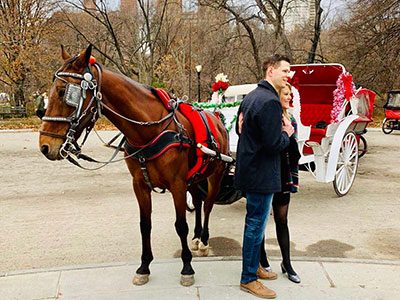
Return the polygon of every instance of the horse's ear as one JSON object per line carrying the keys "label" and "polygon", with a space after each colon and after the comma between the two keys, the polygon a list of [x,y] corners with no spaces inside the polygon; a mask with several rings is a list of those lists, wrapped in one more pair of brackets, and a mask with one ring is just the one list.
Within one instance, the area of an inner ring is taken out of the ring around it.
{"label": "horse's ear", "polygon": [[65,61],[71,58],[71,55],[65,50],[63,45],[61,45],[61,55],[63,60]]}
{"label": "horse's ear", "polygon": [[89,64],[90,56],[91,58],[92,48],[92,44],[89,44],[89,45],[86,50],[85,53],[85,65],[88,65]]}
{"label": "horse's ear", "polygon": [[78,58],[74,63],[77,66],[86,66],[89,64],[89,60],[91,56],[92,49],[92,45],[90,44],[87,49],[81,52]]}

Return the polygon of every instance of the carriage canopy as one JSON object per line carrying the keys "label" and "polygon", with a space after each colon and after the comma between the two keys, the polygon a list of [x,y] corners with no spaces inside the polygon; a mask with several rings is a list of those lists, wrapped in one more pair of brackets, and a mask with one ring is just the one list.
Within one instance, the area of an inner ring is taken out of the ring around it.
{"label": "carriage canopy", "polygon": [[400,90],[392,90],[388,92],[388,95],[386,104],[384,106],[385,109],[394,110],[400,110]]}

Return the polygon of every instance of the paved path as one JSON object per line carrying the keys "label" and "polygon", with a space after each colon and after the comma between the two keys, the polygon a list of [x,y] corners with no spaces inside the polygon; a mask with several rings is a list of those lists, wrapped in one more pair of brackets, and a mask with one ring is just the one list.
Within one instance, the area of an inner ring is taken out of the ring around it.
{"label": "paved path", "polygon": [[[238,285],[241,266],[240,258],[226,260],[222,256],[214,258],[199,258],[194,260],[193,266],[196,272],[194,285],[190,287],[183,287],[179,285],[181,261],[176,259],[153,262],[151,266],[152,273],[149,283],[143,286],[133,286],[131,280],[137,265],[129,263],[75,266],[55,269],[19,271],[8,274],[0,274],[0,299],[4,300],[19,299],[23,300],[36,299],[117,299],[121,300],[126,299],[202,299],[206,300],[237,299],[256,299],[255,297],[240,290]],[[278,279],[273,281],[265,281],[266,285],[276,291],[279,299],[400,299],[400,261],[381,261],[361,260],[296,258],[293,263],[302,280],[301,284],[295,284],[279,273]],[[278,271],[279,261],[273,259],[271,263],[274,269]]]}
{"label": "paved path", "polygon": [[[110,166],[97,172],[79,171],[65,162],[51,163],[43,158],[37,148],[37,132],[4,132],[0,133],[0,160],[3,170],[7,170],[7,176],[2,176],[0,190],[0,300],[17,299],[208,299],[257,299],[239,290],[240,262],[239,258],[242,239],[245,201],[241,200],[229,206],[215,206],[211,218],[212,235],[210,242],[213,258],[195,258],[193,266],[196,272],[196,284],[186,289],[179,285],[181,259],[174,259],[180,254],[180,245],[173,226],[173,210],[169,196],[154,196],[154,222],[153,241],[155,260],[151,266],[152,275],[148,284],[139,288],[131,283],[140,255],[140,239],[137,208],[132,195],[130,179],[123,164]],[[399,192],[400,134],[387,135],[371,130],[367,135],[370,151],[360,162],[357,178],[348,196],[339,199],[333,194],[332,186],[318,183],[308,174],[302,176],[302,191],[294,196],[290,211],[293,264],[303,281],[299,286],[280,276],[277,281],[267,282],[268,286],[276,291],[279,299],[400,299],[400,245]],[[274,223],[269,222],[267,246],[275,270],[279,270],[278,249],[274,235]],[[87,149],[101,155],[103,149],[89,139]],[[190,228],[193,228],[193,217],[189,215]]]}

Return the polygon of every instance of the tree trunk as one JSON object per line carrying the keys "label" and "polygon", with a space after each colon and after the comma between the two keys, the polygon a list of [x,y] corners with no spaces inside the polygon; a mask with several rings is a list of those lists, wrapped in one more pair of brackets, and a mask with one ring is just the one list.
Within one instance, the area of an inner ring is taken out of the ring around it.
{"label": "tree trunk", "polygon": [[315,2],[315,6],[316,10],[315,14],[314,31],[314,35],[312,39],[312,43],[310,51],[309,51],[307,63],[314,63],[317,49],[320,38],[321,28],[321,17],[323,10],[321,7],[320,2],[322,1],[318,0],[316,1]]}

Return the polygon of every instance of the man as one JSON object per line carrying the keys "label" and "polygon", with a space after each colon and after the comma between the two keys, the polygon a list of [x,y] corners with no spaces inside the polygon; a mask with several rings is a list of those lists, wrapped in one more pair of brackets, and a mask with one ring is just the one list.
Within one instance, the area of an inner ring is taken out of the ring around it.
{"label": "man", "polygon": [[36,107],[36,115],[41,119],[45,114],[48,104],[48,98],[46,93],[41,94],[36,93],[36,95],[34,96]]}
{"label": "man", "polygon": [[240,288],[245,291],[262,298],[276,298],[276,293],[263,285],[257,278],[264,279],[277,279],[276,273],[268,272],[259,266],[260,248],[274,193],[281,191],[280,158],[280,152],[289,145],[289,137],[295,132],[290,122],[282,122],[282,110],[278,94],[279,90],[285,86],[289,78],[290,66],[290,61],[287,57],[275,54],[265,61],[263,67],[265,74],[265,79],[260,81],[256,89],[247,95],[241,104],[238,112],[239,116],[236,128],[239,135],[237,150],[237,159],[235,173],[235,184],[236,188],[246,193],[247,203],[242,253],[243,261]]}

